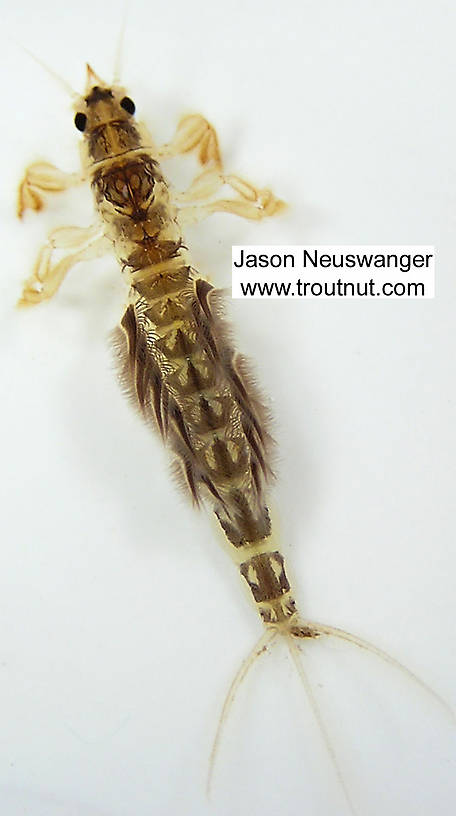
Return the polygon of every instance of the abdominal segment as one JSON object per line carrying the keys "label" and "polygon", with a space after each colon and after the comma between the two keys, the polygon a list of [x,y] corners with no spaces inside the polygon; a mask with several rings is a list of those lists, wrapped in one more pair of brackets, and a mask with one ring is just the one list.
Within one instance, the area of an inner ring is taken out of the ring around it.
{"label": "abdominal segment", "polygon": [[154,423],[171,451],[182,481],[197,505],[203,499],[209,501],[229,542],[236,560],[265,621],[283,617],[288,598],[289,587],[280,553],[270,553],[271,524],[266,501],[266,486],[272,475],[270,462],[271,442],[265,410],[247,371],[245,361],[233,350],[221,311],[220,294],[193,269],[183,242],[176,213],[171,204],[168,187],[156,162],[147,156],[137,156],[98,171],[93,183],[99,208],[108,226],[107,231],[130,282],[130,301],[122,320],[118,339],[123,351],[122,379],[127,390],[147,420]]}
{"label": "abdominal segment", "polygon": [[210,499],[221,525],[230,541],[236,547],[268,537],[270,530],[269,516],[265,503],[264,488],[271,471],[268,461],[269,436],[260,403],[247,385],[241,362],[227,342],[225,327],[214,303],[214,289],[205,281],[196,277],[191,267],[183,266],[169,272],[163,271],[132,288],[132,303],[128,306],[122,321],[127,347],[129,387],[145,415],[153,419],[176,459],[180,471],[195,502],[205,497]]}

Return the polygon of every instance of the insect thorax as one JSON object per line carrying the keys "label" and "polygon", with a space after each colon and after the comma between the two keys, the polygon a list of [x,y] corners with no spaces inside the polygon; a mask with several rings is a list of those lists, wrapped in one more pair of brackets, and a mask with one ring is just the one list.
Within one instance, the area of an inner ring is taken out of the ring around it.
{"label": "insect thorax", "polygon": [[271,551],[271,526],[264,494],[265,484],[269,476],[267,423],[253,385],[229,343],[225,324],[218,311],[212,286],[193,270],[188,259],[167,184],[158,163],[147,150],[141,149],[102,162],[93,170],[92,185],[98,210],[106,226],[105,235],[112,240],[117,255],[130,280],[130,305],[122,322],[127,341],[130,391],[146,416],[152,417],[174,453],[179,473],[196,502],[205,497],[211,502],[264,622],[270,625],[282,625],[297,615],[282,557],[278,551]]}

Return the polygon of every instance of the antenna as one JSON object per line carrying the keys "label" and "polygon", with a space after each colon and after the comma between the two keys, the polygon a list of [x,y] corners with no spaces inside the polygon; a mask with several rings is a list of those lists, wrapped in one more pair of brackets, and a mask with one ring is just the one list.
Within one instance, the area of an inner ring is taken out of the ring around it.
{"label": "antenna", "polygon": [[16,42],[15,44],[23,51],[62,87],[73,99],[79,98],[80,94],[77,93],[67,81],[58,74],[39,58],[23,45]]}
{"label": "antenna", "polygon": [[113,84],[118,84],[120,81],[120,75],[122,67],[124,38],[127,20],[127,6],[128,0],[124,0],[123,6],[121,27],[119,33],[116,48],[114,66]]}

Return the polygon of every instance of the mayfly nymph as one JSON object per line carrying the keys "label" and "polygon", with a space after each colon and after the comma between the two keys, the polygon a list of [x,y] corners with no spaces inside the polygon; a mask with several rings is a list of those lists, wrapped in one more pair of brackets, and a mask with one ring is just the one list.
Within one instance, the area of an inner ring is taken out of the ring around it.
{"label": "mayfly nymph", "polygon": [[[243,359],[233,348],[221,310],[221,294],[195,270],[183,240],[182,228],[219,211],[255,220],[278,214],[285,205],[267,189],[259,189],[238,176],[224,172],[215,128],[199,113],[183,117],[171,142],[158,148],[144,127],[136,122],[134,102],[117,82],[105,84],[88,65],[85,94],[75,97],[74,123],[81,135],[82,172],[68,175],[45,161],[28,166],[19,188],[18,214],[44,207],[43,194],[58,193],[85,181],[91,185],[97,218],[90,228],[64,227],[53,230],[38,256],[33,272],[24,285],[20,305],[35,305],[54,296],[68,271],[78,262],[114,251],[128,286],[128,302],[114,341],[121,361],[121,380],[147,422],[156,427],[173,455],[178,472],[195,505],[209,503],[229,543],[234,560],[252,596],[265,630],[233,680],[222,713],[211,759],[211,771],[224,720],[239,685],[253,661],[279,636],[284,637],[320,724],[337,769],[337,765],[302,666],[299,641],[331,635],[365,648],[397,666],[401,665],[369,643],[341,630],[303,619],[298,612],[283,557],[272,535],[267,493],[271,477],[271,438],[266,414]],[[175,193],[163,173],[160,160],[194,151],[202,169],[185,193]],[[53,250],[71,250],[55,263]],[[231,197],[217,198],[222,187],[230,189]]]}

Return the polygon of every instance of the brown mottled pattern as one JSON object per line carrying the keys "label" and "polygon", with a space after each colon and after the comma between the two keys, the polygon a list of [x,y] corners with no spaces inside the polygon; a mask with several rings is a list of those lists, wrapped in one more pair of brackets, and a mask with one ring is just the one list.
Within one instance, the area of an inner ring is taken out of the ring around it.
{"label": "brown mottled pattern", "polygon": [[269,553],[262,553],[254,556],[245,562],[241,564],[240,571],[247,582],[257,603],[274,600],[289,592],[290,585],[286,576],[284,566],[284,560],[281,554],[277,551]]}
{"label": "brown mottled pattern", "polygon": [[[265,413],[246,369],[245,361],[235,353],[228,340],[226,326],[220,312],[220,296],[191,266],[169,196],[168,187],[157,164],[147,155],[136,154],[133,158],[120,159],[98,170],[93,176],[93,187],[99,209],[112,229],[111,236],[119,259],[131,276],[130,302],[122,321],[126,362],[123,369],[123,383],[147,419],[152,419],[173,452],[183,481],[197,504],[205,496],[213,505],[214,511],[228,539],[239,550],[269,537],[271,529],[265,498],[265,485],[272,472],[268,463],[270,443]],[[279,598],[288,586],[281,557],[276,553],[259,556],[242,567],[255,599]],[[254,568],[258,584],[250,583],[248,577]],[[280,566],[279,577],[273,571]]]}
{"label": "brown mottled pattern", "polygon": [[90,134],[90,142],[89,147],[90,153],[94,161],[98,162],[110,157],[114,141],[118,147],[119,151],[122,150],[126,151],[130,149],[135,148],[138,142],[138,133],[131,121],[119,120],[101,124],[98,128],[93,128]]}

